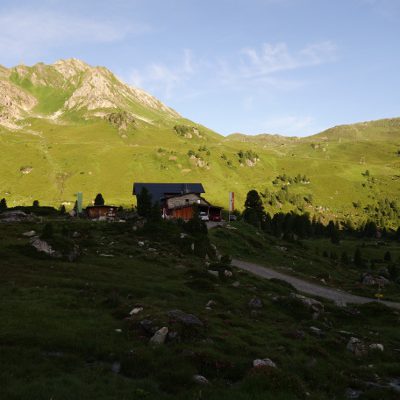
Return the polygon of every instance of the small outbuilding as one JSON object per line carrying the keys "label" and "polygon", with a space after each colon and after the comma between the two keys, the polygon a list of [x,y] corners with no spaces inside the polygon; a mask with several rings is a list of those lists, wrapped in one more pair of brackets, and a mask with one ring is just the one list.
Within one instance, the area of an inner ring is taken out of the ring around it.
{"label": "small outbuilding", "polygon": [[97,219],[102,220],[115,219],[117,210],[117,206],[99,205],[92,205],[94,206],[90,206],[86,207],[86,211],[87,215],[90,219]]}

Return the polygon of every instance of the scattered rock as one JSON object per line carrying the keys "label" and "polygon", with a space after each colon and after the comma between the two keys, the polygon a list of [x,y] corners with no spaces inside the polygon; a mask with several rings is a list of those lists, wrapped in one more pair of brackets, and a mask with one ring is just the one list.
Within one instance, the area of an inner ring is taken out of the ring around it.
{"label": "scattered rock", "polygon": [[138,241],[138,245],[141,247],[142,247],[146,244],[142,241]]}
{"label": "scattered rock", "polygon": [[50,244],[45,241],[40,239],[38,236],[33,236],[30,240],[31,245],[39,252],[44,253],[52,257],[57,258],[61,258],[61,254],[55,250],[54,250]]}
{"label": "scattered rock", "polygon": [[201,385],[208,385],[210,384],[208,380],[208,379],[201,375],[194,375],[193,377],[193,381],[198,384]]}
{"label": "scattered rock", "polygon": [[227,270],[224,271],[224,276],[228,278],[232,277],[233,275],[233,273],[231,271]]}
{"label": "scattered rock", "polygon": [[354,355],[358,356],[362,356],[368,353],[363,342],[357,338],[353,337],[351,337],[346,347],[348,351],[352,352]]}
{"label": "scattered rock", "polygon": [[254,368],[267,367],[276,368],[276,364],[270,359],[269,358],[266,358],[262,359],[257,359],[253,360],[253,366]]}
{"label": "scattered rock", "polygon": [[369,347],[370,350],[377,350],[382,352],[384,351],[384,347],[383,344],[377,343],[372,343],[374,344],[370,344]]}
{"label": "scattered rock", "polygon": [[30,238],[36,235],[36,232],[33,230],[25,232],[24,231],[23,236]]}
{"label": "scattered rock", "polygon": [[142,311],[143,311],[143,307],[136,307],[132,309],[129,314],[132,316],[132,315],[136,315]]}
{"label": "scattered rock", "polygon": [[199,318],[192,314],[188,314],[180,310],[172,310],[167,313],[167,314],[170,318],[178,321],[184,324],[184,325],[191,326],[195,325],[198,326],[203,326],[202,322]]}
{"label": "scattered rock", "polygon": [[216,302],[213,300],[209,300],[206,305],[206,307],[210,308],[216,305]]}
{"label": "scattered rock", "polygon": [[363,392],[359,390],[351,389],[353,388],[347,388],[345,394],[346,398],[351,399],[357,399],[361,396]]}
{"label": "scattered rock", "polygon": [[74,245],[74,247],[70,250],[66,256],[66,257],[69,262],[73,262],[77,260],[80,256],[81,255],[81,251],[79,247],[80,246]]}
{"label": "scattered rock", "polygon": [[395,391],[400,393],[400,379],[398,378],[394,378],[396,379],[392,379],[389,383],[389,385],[394,391],[395,389]]}
{"label": "scattered rock", "polygon": [[167,327],[163,327],[157,331],[152,337],[150,340],[150,343],[155,344],[163,344],[165,341],[168,334],[168,329]]}
{"label": "scattered rock", "polygon": [[208,273],[212,275],[217,277],[219,276],[219,272],[214,270],[207,270]]}
{"label": "scattered rock", "polygon": [[236,281],[232,283],[232,287],[238,288],[239,286],[240,288],[240,282],[238,281]]}
{"label": "scattered rock", "polygon": [[184,233],[180,233],[180,238],[183,239],[189,236],[187,235],[189,234]]}
{"label": "scattered rock", "polygon": [[248,306],[250,308],[255,309],[259,309],[263,307],[263,303],[261,299],[257,298],[253,298],[249,301]]}
{"label": "scattered rock", "polygon": [[12,210],[14,211],[5,211],[0,214],[0,221],[5,223],[9,223],[26,221],[30,221],[34,220],[34,216],[25,213],[25,212],[17,210]]}
{"label": "scattered rock", "polygon": [[291,297],[301,302],[301,303],[312,311],[319,314],[323,312],[324,310],[324,306],[321,302],[311,298],[295,293],[291,293]]}
{"label": "scattered rock", "polygon": [[111,366],[111,371],[116,374],[119,374],[121,367],[121,366],[120,362],[116,361],[117,362],[113,362],[113,364]]}
{"label": "scattered rock", "polygon": [[122,333],[122,329],[115,329],[115,332],[120,333]]}
{"label": "scattered rock", "polygon": [[325,334],[321,329],[314,326],[311,326],[309,329],[311,333],[315,335],[316,336],[321,337],[325,336]]}
{"label": "scattered rock", "polygon": [[367,286],[371,286],[375,285],[382,286],[388,285],[390,282],[388,279],[383,276],[379,276],[375,277],[369,273],[365,273],[363,274],[362,274],[360,279],[362,284]]}
{"label": "scattered rock", "polygon": [[72,237],[75,238],[80,238],[81,236],[81,234],[79,232],[75,231],[74,233],[73,231]]}

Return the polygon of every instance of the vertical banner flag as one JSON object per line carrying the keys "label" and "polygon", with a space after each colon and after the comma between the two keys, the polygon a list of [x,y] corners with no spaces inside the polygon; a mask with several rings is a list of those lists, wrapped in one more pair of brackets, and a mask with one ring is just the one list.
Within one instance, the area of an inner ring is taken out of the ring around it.
{"label": "vertical banner flag", "polygon": [[234,211],[234,192],[229,192],[229,211],[232,212]]}
{"label": "vertical banner flag", "polygon": [[83,194],[82,192],[78,192],[77,195],[77,212],[80,213],[82,212],[83,198]]}

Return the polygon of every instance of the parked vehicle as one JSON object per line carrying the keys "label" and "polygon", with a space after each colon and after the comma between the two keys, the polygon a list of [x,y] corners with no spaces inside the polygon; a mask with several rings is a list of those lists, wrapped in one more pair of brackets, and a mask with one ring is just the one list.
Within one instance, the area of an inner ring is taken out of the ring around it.
{"label": "parked vehicle", "polygon": [[203,212],[205,211],[199,213],[199,215],[200,220],[201,220],[206,222],[210,220],[209,218],[209,214],[208,216],[207,212]]}
{"label": "parked vehicle", "polygon": [[221,222],[221,216],[218,214],[214,215],[211,215],[209,218],[210,221],[217,222]]}

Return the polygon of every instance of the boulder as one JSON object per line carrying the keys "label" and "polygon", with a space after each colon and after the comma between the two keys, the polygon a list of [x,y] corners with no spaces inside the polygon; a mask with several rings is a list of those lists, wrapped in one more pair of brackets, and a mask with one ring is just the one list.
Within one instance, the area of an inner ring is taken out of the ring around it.
{"label": "boulder", "polygon": [[22,235],[26,237],[30,238],[34,236],[36,236],[36,232],[33,230],[25,232]]}
{"label": "boulder", "polygon": [[183,324],[187,326],[203,326],[203,323],[199,318],[192,314],[188,314],[180,310],[172,310],[167,313],[168,317],[182,323]]}
{"label": "boulder", "polygon": [[315,335],[316,336],[321,337],[325,336],[325,334],[320,328],[313,326],[312,325],[309,329],[311,333]]}
{"label": "boulder", "polygon": [[213,300],[209,300],[206,305],[206,308],[210,308],[216,305],[216,302]]}
{"label": "boulder", "polygon": [[143,311],[143,307],[136,307],[132,309],[129,314],[132,316],[132,315],[136,315],[142,311]]}
{"label": "boulder", "polygon": [[321,302],[311,298],[295,293],[291,293],[291,297],[297,300],[312,311],[319,314],[320,313],[324,311],[324,306]]}
{"label": "boulder", "polygon": [[269,358],[265,358],[263,359],[257,359],[253,360],[253,366],[254,368],[258,368],[267,367],[276,368],[276,364],[270,359]]}
{"label": "boulder", "polygon": [[263,303],[261,299],[257,298],[253,298],[249,301],[248,306],[249,308],[254,309],[259,309],[263,307]]}
{"label": "boulder", "polygon": [[168,329],[167,327],[163,327],[156,332],[155,333],[150,340],[150,343],[158,345],[164,343],[167,337],[168,333]]}
{"label": "boulder", "polygon": [[233,275],[233,273],[232,272],[228,270],[224,270],[224,276],[228,278],[232,277]]}
{"label": "boulder", "polygon": [[0,221],[5,223],[9,223],[25,221],[30,221],[34,219],[35,218],[31,215],[25,213],[25,212],[17,210],[12,210],[8,211],[5,211],[0,214]]}
{"label": "boulder", "polygon": [[30,242],[33,247],[39,252],[44,253],[52,257],[57,258],[61,258],[61,254],[55,250],[54,250],[50,244],[36,236],[35,236],[31,238]]}
{"label": "boulder", "polygon": [[70,250],[66,256],[66,257],[69,262],[73,262],[77,260],[80,257],[81,253],[79,246],[75,245],[74,246],[71,250]]}
{"label": "boulder", "polygon": [[352,352],[354,355],[358,356],[362,356],[368,353],[367,352],[367,351],[364,344],[360,339],[353,337],[351,337],[346,347],[348,351]]}
{"label": "boulder", "polygon": [[208,379],[201,375],[195,374],[197,375],[194,375],[192,379],[193,379],[194,382],[200,385],[208,385],[210,384],[208,380]]}
{"label": "boulder", "polygon": [[370,350],[375,350],[383,352],[384,351],[384,347],[383,344],[377,343],[372,343],[374,344],[370,344],[369,347]]}

